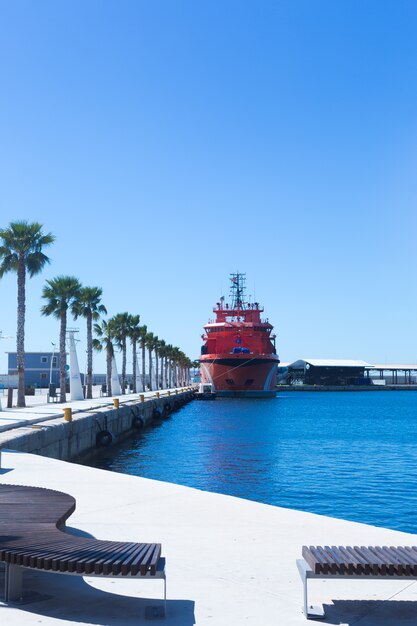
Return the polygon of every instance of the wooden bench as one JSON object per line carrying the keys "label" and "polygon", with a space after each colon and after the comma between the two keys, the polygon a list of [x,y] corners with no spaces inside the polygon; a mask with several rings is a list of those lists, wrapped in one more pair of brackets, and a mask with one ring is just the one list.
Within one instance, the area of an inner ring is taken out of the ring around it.
{"label": "wooden bench", "polygon": [[308,579],[337,579],[341,580],[352,579],[384,579],[389,580],[395,579],[410,580],[417,579],[417,547],[357,546],[352,547],[334,546],[303,546],[302,551],[303,559],[297,560],[297,566],[303,582],[304,598],[303,611],[307,619],[319,619],[324,617],[323,607],[308,606],[307,585]]}
{"label": "wooden bench", "polygon": [[5,602],[19,601],[22,597],[22,583],[23,571],[28,568],[70,575],[133,578],[148,580],[162,579],[164,583],[164,612],[166,607],[166,592],[165,559],[161,558],[161,545],[157,544],[111,541],[98,540],[94,538],[79,537],[63,532],[66,520],[74,512],[76,504],[74,497],[61,492],[40,488],[1,484],[0,489],[0,562],[5,563],[6,570],[5,583]]}

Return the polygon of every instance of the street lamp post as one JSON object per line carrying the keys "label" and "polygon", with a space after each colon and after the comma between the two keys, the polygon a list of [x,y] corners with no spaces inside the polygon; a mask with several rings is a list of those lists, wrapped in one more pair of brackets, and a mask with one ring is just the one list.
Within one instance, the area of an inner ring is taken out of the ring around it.
{"label": "street lamp post", "polygon": [[[0,339],[12,339],[12,337],[10,336],[4,336],[2,331],[0,329]],[[2,403],[0,398],[0,411],[2,411]],[[10,391],[8,391],[8,394],[10,394]],[[9,400],[8,403],[9,405]],[[11,403],[10,406],[11,408]],[[12,391],[11,393],[13,393]]]}

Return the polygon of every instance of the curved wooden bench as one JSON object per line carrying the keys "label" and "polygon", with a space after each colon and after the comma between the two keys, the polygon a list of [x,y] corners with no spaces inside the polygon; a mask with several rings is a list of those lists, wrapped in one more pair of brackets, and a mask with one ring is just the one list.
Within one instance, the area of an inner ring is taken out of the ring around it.
{"label": "curved wooden bench", "polygon": [[297,560],[297,566],[304,585],[304,602],[303,611],[306,617],[316,619],[325,617],[322,607],[308,606],[307,589],[307,580],[311,578],[344,579],[383,579],[390,580],[394,578],[408,579],[417,579],[417,547],[357,546],[303,546],[302,551],[303,559]]}
{"label": "curved wooden bench", "polygon": [[75,499],[68,494],[44,488],[9,485],[0,485],[0,561],[6,563],[5,596],[6,602],[20,600],[22,595],[22,575],[24,568],[49,571],[59,573],[85,576],[126,577],[139,577],[149,579],[164,579],[164,602],[166,602],[165,560],[161,556],[161,544],[140,543],[98,540],[93,538],[79,537],[64,532],[66,519],[74,512],[76,505]]}

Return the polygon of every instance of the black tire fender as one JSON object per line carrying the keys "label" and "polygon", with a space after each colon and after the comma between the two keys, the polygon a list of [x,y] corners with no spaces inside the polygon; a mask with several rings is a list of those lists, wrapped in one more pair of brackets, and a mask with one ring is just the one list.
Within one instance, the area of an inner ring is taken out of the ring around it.
{"label": "black tire fender", "polygon": [[113,440],[113,436],[109,431],[105,430],[102,430],[96,434],[96,445],[99,447],[105,447],[109,446],[112,442]]}
{"label": "black tire fender", "polygon": [[132,428],[139,430],[143,428],[145,424],[144,420],[142,417],[138,416],[136,417],[134,417],[132,421]]}

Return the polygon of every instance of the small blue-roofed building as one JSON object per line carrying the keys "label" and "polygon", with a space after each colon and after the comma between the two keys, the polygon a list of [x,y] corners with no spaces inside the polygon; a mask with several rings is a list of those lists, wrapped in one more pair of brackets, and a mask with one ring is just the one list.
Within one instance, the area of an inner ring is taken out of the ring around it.
{"label": "small blue-roofed building", "polygon": [[[59,388],[59,353],[55,352],[25,352],[25,387],[48,388],[50,381]],[[17,352],[8,352],[8,375],[17,374]]]}

